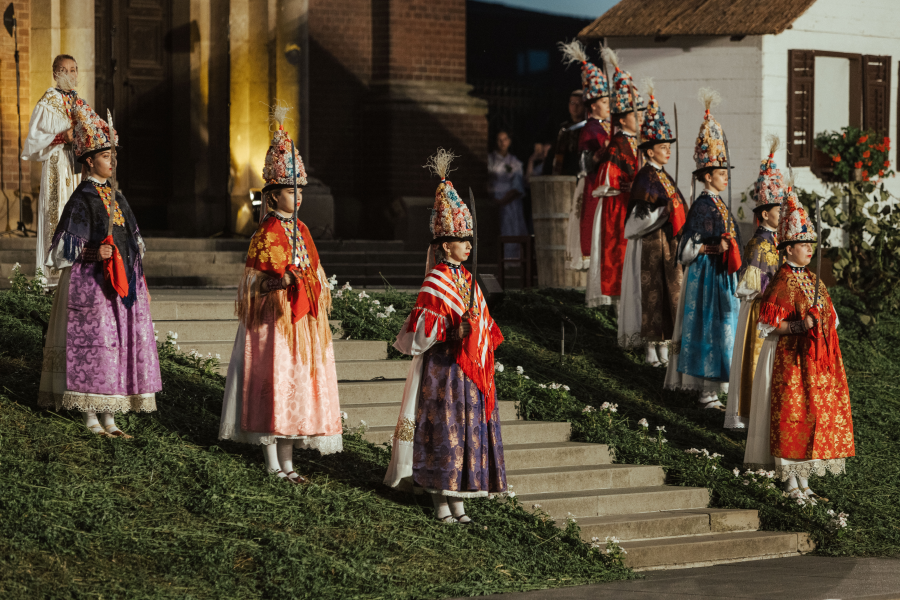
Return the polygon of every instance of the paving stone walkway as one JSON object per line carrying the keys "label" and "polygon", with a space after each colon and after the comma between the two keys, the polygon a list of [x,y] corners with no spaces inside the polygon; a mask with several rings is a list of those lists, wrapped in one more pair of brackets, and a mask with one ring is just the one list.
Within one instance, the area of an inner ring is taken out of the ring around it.
{"label": "paving stone walkway", "polygon": [[662,599],[685,600],[751,599],[806,600],[900,600],[900,559],[882,558],[841,558],[810,556],[804,556],[787,559],[774,559],[742,562],[698,568],[646,572],[646,578],[639,580],[519,593],[485,596],[485,600],[658,600]]}

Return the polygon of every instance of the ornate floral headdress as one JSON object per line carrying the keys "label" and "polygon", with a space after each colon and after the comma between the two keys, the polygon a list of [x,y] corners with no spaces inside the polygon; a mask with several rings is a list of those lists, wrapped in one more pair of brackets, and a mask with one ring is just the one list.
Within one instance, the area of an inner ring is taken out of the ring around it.
{"label": "ornate floral headdress", "polygon": [[815,227],[798,199],[793,187],[793,182],[788,182],[785,198],[782,207],[776,233],[780,248],[794,242],[817,242],[817,237]]}
{"label": "ornate floral headdress", "polygon": [[[290,108],[285,103],[277,101],[270,111],[270,122],[277,127],[266,155],[265,163],[262,174],[265,184],[263,192],[294,186],[294,166],[291,157],[291,138],[283,127],[286,115]],[[294,158],[296,162],[297,174],[297,185],[302,187],[307,185],[307,177],[302,158],[294,146]]]}
{"label": "ornate floral headdress", "polygon": [[577,40],[567,43],[561,42],[557,45],[564,55],[563,62],[567,64],[580,63],[583,95],[583,100],[587,104],[598,98],[608,97],[610,93],[609,85],[606,77],[601,69],[589,61],[583,44]]}
{"label": "ornate floral headdress", "polygon": [[449,165],[456,156],[452,152],[439,148],[435,154],[429,158],[424,167],[429,169],[442,179],[436,190],[431,220],[430,229],[434,239],[446,237],[465,238],[473,236],[473,222],[469,209],[460,199],[451,181],[447,177],[450,171]]}
{"label": "ornate floral headdress", "polygon": [[773,134],[768,134],[767,139],[770,148],[768,157],[762,161],[758,178],[754,185],[750,195],[755,203],[754,210],[763,210],[775,206],[780,205],[784,202],[785,192],[783,177],[774,160],[774,153],[778,149],[780,142],[779,138]]}
{"label": "ornate floral headdress", "polygon": [[[111,149],[108,124],[88,105],[82,103],[75,106],[72,117],[74,122],[73,131],[73,137],[74,151],[78,161],[82,163],[88,158],[99,152]],[[114,135],[118,148],[118,134],[115,130]]]}
{"label": "ornate floral headdress", "polygon": [[619,67],[618,55],[610,47],[604,47],[601,52],[602,59],[614,67],[613,84],[614,94],[612,98],[611,110],[612,114],[625,114],[634,110],[641,111],[646,110],[646,105],[635,84],[631,75]]}
{"label": "ornate floral headdress", "polygon": [[701,88],[698,93],[699,100],[704,104],[705,110],[704,118],[695,145],[694,158],[696,166],[694,173],[698,174],[704,170],[730,167],[726,153],[723,128],[710,113],[710,109],[718,105],[721,101],[721,97],[717,91],[707,88]]}
{"label": "ornate floral headdress", "polygon": [[649,104],[645,113],[640,132],[641,143],[640,148],[648,148],[658,143],[675,142],[676,140],[666,119],[654,95],[654,88],[652,79],[645,79],[648,90]]}

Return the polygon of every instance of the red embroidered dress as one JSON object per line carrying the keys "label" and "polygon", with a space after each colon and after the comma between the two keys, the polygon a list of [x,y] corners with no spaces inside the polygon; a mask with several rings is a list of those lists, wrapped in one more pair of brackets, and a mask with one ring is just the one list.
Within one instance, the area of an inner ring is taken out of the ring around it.
{"label": "red embroidered dress", "polygon": [[622,273],[627,243],[624,234],[625,221],[632,183],[639,169],[638,139],[619,130],[612,137],[598,175],[599,185],[604,185],[620,193],[605,197],[602,210],[602,227],[600,255],[601,259],[601,291],[604,296],[619,296],[621,292]]}
{"label": "red embroidered dress", "polygon": [[583,259],[589,259],[591,254],[592,227],[597,207],[600,199],[593,196],[593,192],[599,184],[602,161],[596,169],[592,157],[599,151],[605,151],[610,142],[610,123],[593,118],[589,118],[581,133],[579,141],[579,150],[584,156],[585,165],[589,170],[585,177],[580,225],[580,242]]}
{"label": "red embroidered dress", "polygon": [[817,309],[810,309],[815,293],[815,276],[806,269],[785,264],[779,270],[762,295],[759,322],[768,329],[778,327],[783,320],[800,321],[810,313],[818,318],[817,326],[806,335],[783,335],[778,339],[771,384],[771,413],[770,446],[772,456],[796,461],[841,459],[855,455],[851,409],[847,382],[836,330],[837,317],[825,285],[820,282],[820,295]]}

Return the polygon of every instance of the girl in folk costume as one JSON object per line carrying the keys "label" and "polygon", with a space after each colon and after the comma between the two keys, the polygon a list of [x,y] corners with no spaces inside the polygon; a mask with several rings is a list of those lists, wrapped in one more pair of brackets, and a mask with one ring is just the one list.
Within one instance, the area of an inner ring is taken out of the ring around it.
{"label": "girl in folk costume", "polygon": [[566,64],[581,63],[582,97],[589,114],[580,133],[578,148],[580,156],[581,171],[584,175],[579,177],[569,217],[567,232],[567,268],[571,270],[587,270],[590,263],[592,228],[597,206],[600,200],[592,195],[598,183],[599,165],[603,154],[610,141],[611,126],[609,122],[610,108],[610,92],[608,82],[602,70],[587,60],[585,49],[581,42],[575,40],[569,43],[559,43]]}
{"label": "girl in folk costume", "polygon": [[700,392],[700,404],[706,408],[725,409],[718,399],[718,392],[727,392],[739,303],[735,295],[737,280],[736,274],[741,265],[739,232],[734,218],[720,194],[727,189],[730,167],[724,144],[724,133],[721,126],[710,113],[711,106],[719,101],[718,93],[704,88],[700,90],[700,98],[707,110],[696,142],[694,155],[696,166],[694,176],[705,184],[705,189],[690,208],[677,250],[678,261],[686,268],[682,284],[673,337],[674,359],[668,364],[665,388],[696,390]]}
{"label": "girl in folk costume", "polygon": [[390,487],[411,486],[423,489],[432,495],[437,519],[444,522],[467,524],[472,522],[464,511],[464,499],[506,491],[505,465],[494,383],[494,351],[504,338],[490,315],[483,294],[471,274],[461,264],[469,255],[473,230],[472,216],[447,177],[453,155],[440,148],[427,165],[442,178],[436,192],[431,227],[433,238],[429,253],[429,270],[415,304],[394,345],[399,351],[414,357],[408,373],[401,410],[393,440],[393,450],[385,481]]}
{"label": "girl in folk costume", "polygon": [[56,85],[46,90],[34,109],[29,124],[28,135],[23,144],[21,159],[42,163],[37,215],[37,241],[36,268],[42,270],[48,284],[56,285],[60,274],[46,264],[49,248],[65,204],[77,187],[81,179],[80,165],[77,169],[73,143],[74,111],[76,107],[88,105],[77,94],[78,72],[76,60],[71,55],[59,55],[53,60],[52,71]]}
{"label": "girl in folk costume", "polygon": [[729,395],[725,418],[725,428],[746,429],[750,414],[752,384],[763,339],[757,335],[756,325],[759,317],[760,297],[777,271],[779,266],[776,232],[782,203],[785,195],[782,175],[774,161],[774,154],[779,144],[778,138],[772,134],[769,138],[770,148],[768,158],[762,161],[759,176],[751,192],[751,197],[755,203],[754,211],[758,224],[757,230],[745,248],[736,294],[741,301],[730,373]]}
{"label": "girl in folk costume", "polygon": [[836,475],[845,471],[845,458],[855,456],[851,410],[848,387],[836,330],[838,318],[826,288],[808,268],[817,237],[815,229],[789,186],[778,223],[777,238],[786,262],[778,270],[762,294],[758,328],[764,339],[753,384],[748,437],[744,460],[747,467],[753,469],[773,467],[792,497],[820,498],[809,488],[808,477],[812,472],[823,476],[827,470]]}
{"label": "girl in folk costume", "polygon": [[645,346],[646,362],[653,366],[668,365],[668,343],[672,338],[683,277],[682,268],[676,258],[677,238],[685,222],[684,200],[673,179],[664,169],[671,156],[671,144],[676,141],[653,93],[652,82],[649,82],[649,105],[641,129],[642,142],[639,147],[644,153],[647,162],[639,171],[632,184],[625,229],[627,244],[622,280],[622,290],[618,321],[619,344],[625,348]]}
{"label": "girl in folk costume", "polygon": [[114,420],[115,413],[156,411],[155,393],[162,388],[157,350],[142,262],[145,246],[129,204],[112,182],[115,160],[111,139],[110,128],[90,107],[83,105],[75,108],[74,146],[79,162],[86,166],[88,174],[68,200],[56,228],[46,264],[60,272],[59,284],[54,298],[45,346],[38,405],[50,408],[78,410],[84,413],[85,423],[91,432],[104,436],[130,437],[118,428]]}
{"label": "girl in folk costume", "polygon": [[303,162],[282,124],[288,107],[278,106],[273,111],[273,120],[278,126],[266,155],[263,193],[270,211],[263,218],[250,243],[245,271],[239,286],[236,307],[240,322],[227,374],[219,437],[245,443],[262,445],[267,471],[296,485],[308,481],[293,470],[293,448],[315,448],[325,455],[342,451],[342,426],[338,398],[338,387],[328,313],[331,308],[330,291],[312,237],[306,225],[296,220],[296,209],[302,201],[301,190],[294,188],[308,184]]}
{"label": "girl in folk costume", "polygon": [[645,106],[630,74],[619,68],[617,54],[609,48],[604,48],[601,53],[602,59],[616,67],[613,79],[614,96],[612,100],[612,124],[617,128],[602,159],[593,196],[601,199],[596,211],[591,233],[591,257],[587,283],[586,304],[590,307],[612,304],[620,296],[626,245],[624,230],[632,182],[640,167],[637,136]]}

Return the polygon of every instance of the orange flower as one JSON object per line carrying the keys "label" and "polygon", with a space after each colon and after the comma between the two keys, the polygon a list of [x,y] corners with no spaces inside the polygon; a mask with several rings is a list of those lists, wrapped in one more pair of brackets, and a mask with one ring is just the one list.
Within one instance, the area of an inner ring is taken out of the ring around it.
{"label": "orange flower", "polygon": [[869,158],[870,154],[870,151],[867,150],[862,154],[863,158]]}
{"label": "orange flower", "polygon": [[889,160],[885,160],[883,164],[884,167],[887,168],[890,166],[890,162]]}
{"label": "orange flower", "polygon": [[864,180],[868,181],[868,172],[869,171],[865,170],[862,172],[862,176]]}
{"label": "orange flower", "polygon": [[884,176],[884,172],[885,171],[881,170],[880,169],[878,173],[879,177],[883,177]]}
{"label": "orange flower", "polygon": [[868,134],[864,136],[860,137],[858,141],[858,144],[862,144],[866,142],[868,138]]}
{"label": "orange flower", "polygon": [[836,163],[841,161],[841,159],[840,155],[836,155],[832,157],[833,162],[835,162]]}
{"label": "orange flower", "polygon": [[888,137],[884,137],[883,143],[886,148],[889,149],[890,147],[890,138]]}
{"label": "orange flower", "polygon": [[854,168],[858,168],[856,169],[862,168],[862,163],[863,162],[859,161],[854,164]]}

